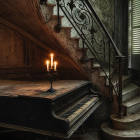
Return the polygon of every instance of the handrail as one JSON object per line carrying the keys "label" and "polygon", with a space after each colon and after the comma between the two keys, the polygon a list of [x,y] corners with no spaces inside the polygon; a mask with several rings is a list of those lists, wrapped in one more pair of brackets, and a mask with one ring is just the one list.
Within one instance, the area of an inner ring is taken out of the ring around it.
{"label": "handrail", "polygon": [[83,44],[83,55],[86,55],[85,54],[84,49],[85,45],[89,49],[91,53],[96,59],[96,60],[100,65],[108,80],[108,83],[110,88],[109,92],[111,97],[112,97],[113,90],[116,94],[118,98],[119,110],[119,116],[123,115],[122,114],[122,68],[121,70],[122,64],[122,59],[125,58],[120,52],[114,42],[110,35],[92,7],[89,1],[87,0],[68,0],[70,1],[62,0],[56,0],[58,8],[59,9],[60,7],[65,16],[69,21],[82,40]]}

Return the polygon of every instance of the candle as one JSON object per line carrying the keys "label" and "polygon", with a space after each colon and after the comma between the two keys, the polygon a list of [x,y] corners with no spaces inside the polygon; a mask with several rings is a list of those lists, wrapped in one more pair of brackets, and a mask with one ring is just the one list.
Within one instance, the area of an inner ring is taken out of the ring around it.
{"label": "candle", "polygon": [[49,71],[49,61],[48,60],[46,61],[47,67],[47,71]]}
{"label": "candle", "polygon": [[56,71],[57,62],[54,62],[54,71]]}
{"label": "candle", "polygon": [[51,54],[51,69],[53,65],[53,54]]}

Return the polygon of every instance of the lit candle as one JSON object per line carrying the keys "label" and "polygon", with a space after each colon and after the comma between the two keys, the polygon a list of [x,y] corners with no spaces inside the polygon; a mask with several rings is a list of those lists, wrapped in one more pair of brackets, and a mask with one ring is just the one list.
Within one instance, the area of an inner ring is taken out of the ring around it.
{"label": "lit candle", "polygon": [[51,68],[53,65],[53,54],[51,54]]}
{"label": "lit candle", "polygon": [[49,71],[49,61],[48,60],[46,61],[47,67],[47,71]]}
{"label": "lit candle", "polygon": [[56,71],[57,62],[54,62],[54,71]]}

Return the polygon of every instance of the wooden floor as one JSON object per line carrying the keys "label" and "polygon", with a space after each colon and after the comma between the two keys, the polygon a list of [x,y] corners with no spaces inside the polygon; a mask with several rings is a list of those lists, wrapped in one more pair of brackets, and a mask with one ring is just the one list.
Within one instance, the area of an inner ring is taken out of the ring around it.
{"label": "wooden floor", "polygon": [[68,92],[80,87],[84,85],[85,84],[89,83],[89,81],[73,80],[66,80],[54,81],[53,84],[53,88],[57,90],[56,91],[52,93],[50,92],[46,92],[49,88],[50,90],[50,85],[49,81],[32,82],[28,81],[23,81],[5,80],[0,80],[0,96],[15,96],[13,97],[22,96],[27,96],[41,98],[54,99],[64,95],[65,94],[69,93]]}

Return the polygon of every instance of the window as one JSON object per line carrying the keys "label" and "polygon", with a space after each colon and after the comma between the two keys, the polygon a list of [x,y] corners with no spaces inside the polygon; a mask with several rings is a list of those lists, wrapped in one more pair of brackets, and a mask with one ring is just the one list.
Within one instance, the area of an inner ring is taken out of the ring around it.
{"label": "window", "polygon": [[132,54],[140,54],[140,0],[132,0],[132,22],[131,20],[132,26]]}
{"label": "window", "polygon": [[140,69],[140,0],[129,0],[129,37],[128,41],[129,39],[128,54],[128,67],[131,68],[136,68]]}

